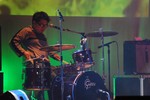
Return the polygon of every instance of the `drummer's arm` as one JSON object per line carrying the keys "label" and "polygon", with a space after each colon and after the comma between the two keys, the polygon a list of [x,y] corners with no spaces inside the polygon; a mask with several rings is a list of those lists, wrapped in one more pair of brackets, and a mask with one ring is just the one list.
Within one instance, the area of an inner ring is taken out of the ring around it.
{"label": "drummer's arm", "polygon": [[[51,57],[56,60],[59,61],[61,60],[61,58],[57,53],[53,52],[49,53],[50,56]],[[65,64],[70,64],[68,62],[63,60],[62,62]]]}
{"label": "drummer's arm", "polygon": [[25,39],[28,33],[29,35],[30,31],[29,33],[27,28],[22,28],[24,29],[19,30],[13,37],[9,42],[10,47],[11,47],[16,54],[20,57],[24,55],[24,56],[28,55],[26,51],[26,50],[23,45],[24,45],[23,42]]}
{"label": "drummer's arm", "polygon": [[49,56],[56,60],[60,61],[60,57],[57,53],[53,52],[51,52],[50,51]]}
{"label": "drummer's arm", "polygon": [[26,59],[31,59],[31,55],[28,51],[24,51],[23,54]]}

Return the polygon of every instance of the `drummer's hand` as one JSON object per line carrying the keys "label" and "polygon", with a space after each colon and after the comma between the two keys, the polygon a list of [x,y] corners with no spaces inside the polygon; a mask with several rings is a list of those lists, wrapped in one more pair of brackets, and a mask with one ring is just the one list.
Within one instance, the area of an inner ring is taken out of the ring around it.
{"label": "drummer's hand", "polygon": [[30,57],[30,53],[26,51],[22,53],[24,54],[24,55],[27,60],[28,60],[32,57]]}
{"label": "drummer's hand", "polygon": [[[59,55],[55,54],[54,57],[58,60],[60,61],[61,59]],[[63,60],[62,62],[65,64],[70,64],[68,62]]]}
{"label": "drummer's hand", "polygon": [[58,54],[54,54],[53,56],[56,60],[60,61],[61,58]]}
{"label": "drummer's hand", "polygon": [[26,51],[22,53],[24,54],[26,61],[30,60],[29,61],[33,64],[34,64],[34,61],[32,60],[29,52]]}

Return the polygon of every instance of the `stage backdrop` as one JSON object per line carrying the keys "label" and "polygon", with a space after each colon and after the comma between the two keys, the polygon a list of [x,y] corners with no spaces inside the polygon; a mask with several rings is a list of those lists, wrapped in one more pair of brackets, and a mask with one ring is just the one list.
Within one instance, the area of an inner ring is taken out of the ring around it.
{"label": "stage backdrop", "polygon": [[17,15],[32,15],[35,11],[39,11],[40,10],[45,11],[52,16],[57,16],[58,14],[58,10],[60,10],[63,14],[65,16],[80,16],[101,17],[132,17],[148,17],[149,15],[149,0],[108,0],[67,0],[42,0],[44,1],[38,0],[40,1],[32,0],[25,0],[27,1],[21,0],[0,0],[0,14]]}

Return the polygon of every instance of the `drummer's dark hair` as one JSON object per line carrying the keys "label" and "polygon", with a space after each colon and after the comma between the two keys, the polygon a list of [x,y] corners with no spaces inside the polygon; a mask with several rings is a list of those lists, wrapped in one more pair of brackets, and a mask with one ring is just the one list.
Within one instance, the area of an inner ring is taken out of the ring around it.
{"label": "drummer's dark hair", "polygon": [[33,15],[32,19],[32,23],[33,21],[38,22],[42,19],[46,20],[48,23],[50,20],[50,19],[47,13],[46,13],[42,11],[38,12],[35,12]]}

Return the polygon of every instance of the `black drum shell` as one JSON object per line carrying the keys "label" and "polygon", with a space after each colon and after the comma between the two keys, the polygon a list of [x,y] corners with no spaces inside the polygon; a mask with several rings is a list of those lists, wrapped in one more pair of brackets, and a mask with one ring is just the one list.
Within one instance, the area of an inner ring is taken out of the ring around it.
{"label": "black drum shell", "polygon": [[[87,72],[82,72],[76,75],[77,74],[69,75],[65,75],[64,78],[64,90],[63,97],[64,95],[64,100],[100,100],[98,99],[103,98],[102,100],[105,100],[106,98],[107,97],[102,95],[98,93],[99,88],[100,89],[105,90],[107,90],[104,84],[103,80],[96,72],[92,71],[85,71]],[[61,78],[62,77],[59,76],[55,77],[55,78],[52,83],[52,89],[51,87],[52,93],[52,100],[61,100]]]}
{"label": "black drum shell", "polygon": [[29,90],[49,90],[50,88],[51,72],[51,70],[49,62],[43,62],[39,61],[41,62],[34,62],[34,64],[30,63],[26,64],[26,66],[24,70],[25,77],[23,87],[24,85],[24,89]]}
{"label": "black drum shell", "polygon": [[79,50],[73,53],[72,55],[74,62],[76,65],[77,66],[83,67],[80,69],[84,68],[88,68],[92,66],[94,64],[91,51],[92,50],[89,49],[85,50]]}
{"label": "black drum shell", "polygon": [[[66,65],[62,65],[63,71],[63,72],[66,76],[66,73],[68,76],[68,74],[72,75],[73,74],[77,74],[78,72],[78,70],[77,70],[75,65],[73,64],[64,64]],[[61,73],[61,66],[59,66],[54,69],[52,70],[54,71],[56,75],[60,75]]]}

